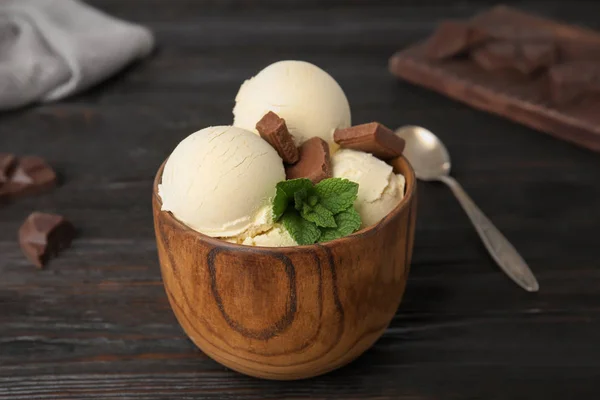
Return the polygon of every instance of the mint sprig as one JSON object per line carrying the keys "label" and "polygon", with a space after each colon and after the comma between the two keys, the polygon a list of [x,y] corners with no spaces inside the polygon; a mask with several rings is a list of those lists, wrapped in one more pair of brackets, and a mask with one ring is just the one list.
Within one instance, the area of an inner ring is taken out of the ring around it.
{"label": "mint sprig", "polygon": [[344,211],[351,207],[356,199],[358,191],[358,184],[346,179],[334,178],[330,179],[326,179],[315,185],[315,192],[321,204],[335,214]]}
{"label": "mint sprig", "polygon": [[333,213],[326,208],[322,205],[318,203],[313,207],[306,203],[305,203],[301,212],[300,213],[303,219],[315,223],[318,227],[329,228],[333,228],[337,227],[334,217]]}
{"label": "mint sprig", "polygon": [[290,202],[294,197],[296,192],[300,192],[303,189],[309,190],[313,188],[313,183],[308,179],[300,178],[298,179],[288,180],[280,182],[276,185],[276,194],[273,203],[273,216],[275,221],[279,220],[287,208]]}
{"label": "mint sprig", "polygon": [[290,234],[298,244],[311,244],[319,240],[321,233],[315,224],[302,218],[293,208],[289,208],[282,216],[281,221],[284,227]]}
{"label": "mint sprig", "polygon": [[328,178],[315,185],[308,179],[302,178],[283,181],[277,184],[275,197],[273,201],[273,216],[275,221],[281,221],[284,227],[299,245],[304,245],[327,241],[349,235],[360,228],[361,220],[353,205],[356,199],[358,190],[358,184],[342,178]]}
{"label": "mint sprig", "polygon": [[334,217],[337,226],[334,228],[329,228],[321,230],[321,234],[319,238],[319,242],[323,242],[346,236],[354,232],[360,228],[361,224],[361,218],[357,211],[352,207],[349,208],[341,212]]}

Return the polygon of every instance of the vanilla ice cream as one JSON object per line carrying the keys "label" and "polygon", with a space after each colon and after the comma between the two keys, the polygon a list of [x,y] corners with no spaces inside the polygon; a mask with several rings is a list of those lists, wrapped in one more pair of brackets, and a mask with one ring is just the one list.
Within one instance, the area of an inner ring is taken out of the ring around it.
{"label": "vanilla ice cream", "polygon": [[254,77],[244,82],[240,88],[235,100],[236,104],[233,110],[234,118],[234,125],[252,131],[256,133],[255,125],[267,112],[272,111],[285,120],[289,131],[298,145],[311,138],[317,136],[334,146],[333,137],[333,131],[338,128],[348,128],[351,124],[351,117],[349,103],[343,91],[336,81],[327,73],[315,65],[301,61],[288,61],[277,62],[266,67]]}
{"label": "vanilla ice cream", "polygon": [[260,137],[246,130],[230,126],[215,126],[203,129],[192,134],[179,143],[170,156],[165,165],[159,190],[159,195],[162,200],[162,210],[169,211],[178,219],[194,230],[213,237],[253,236],[269,230],[273,227],[271,202],[278,182],[286,179],[282,160],[274,149]]}
{"label": "vanilla ice cream", "polygon": [[359,184],[357,198],[354,206],[361,216],[363,228],[377,223],[391,211],[400,201],[404,195],[405,178],[400,174],[395,175],[391,166],[368,153],[343,148],[332,156],[333,176],[339,178],[345,178]]}
{"label": "vanilla ice cream", "polygon": [[252,236],[232,238],[228,241],[235,243],[252,246],[273,247],[296,246],[297,244],[286,229],[281,224],[275,224],[271,229],[263,233]]}

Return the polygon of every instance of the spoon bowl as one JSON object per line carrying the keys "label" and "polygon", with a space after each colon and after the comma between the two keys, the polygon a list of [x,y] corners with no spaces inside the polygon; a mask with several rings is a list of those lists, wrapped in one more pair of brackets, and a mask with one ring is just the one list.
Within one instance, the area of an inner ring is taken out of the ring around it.
{"label": "spoon bowl", "polygon": [[396,132],[397,135],[404,139],[406,143],[404,151],[404,155],[411,163],[415,171],[417,178],[425,181],[438,180],[440,176],[448,176],[451,168],[450,156],[446,148],[439,138],[430,131],[422,127],[416,126],[405,126],[400,128]]}

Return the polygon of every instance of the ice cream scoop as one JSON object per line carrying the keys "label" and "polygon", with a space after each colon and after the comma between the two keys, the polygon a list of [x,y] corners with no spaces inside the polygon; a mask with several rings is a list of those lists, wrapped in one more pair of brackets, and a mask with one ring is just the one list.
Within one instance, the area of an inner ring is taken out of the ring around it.
{"label": "ice cream scoop", "polygon": [[263,233],[248,237],[237,243],[251,246],[270,247],[298,246],[296,242],[282,225],[276,224],[273,228]]}
{"label": "ice cream scoop", "polygon": [[203,129],[192,134],[179,143],[166,162],[161,183],[158,188],[162,203],[162,210],[171,212],[176,218],[198,232],[214,237],[228,237],[242,235],[252,236],[266,231],[272,227],[272,214],[271,203],[277,183],[285,179],[283,163],[276,151],[266,142],[258,136],[246,130],[230,126],[215,126]]}
{"label": "ice cream scoop", "polygon": [[351,124],[351,117],[349,103],[341,87],[328,73],[311,63],[300,61],[287,60],[277,62],[266,67],[255,76],[242,84],[235,99],[236,103],[233,110],[234,118],[234,125],[251,131],[256,132],[255,125],[270,110],[285,120],[289,131],[298,145],[315,136],[323,139],[333,145],[333,131],[338,128],[348,128]]}
{"label": "ice cream scoop", "polygon": [[347,149],[342,149],[334,154],[332,158],[333,172],[334,177],[347,179],[359,184],[357,198],[355,202],[355,207],[361,217],[363,228],[376,224],[392,210],[400,202],[404,194],[405,180],[403,175],[394,173],[391,166],[368,153]]}

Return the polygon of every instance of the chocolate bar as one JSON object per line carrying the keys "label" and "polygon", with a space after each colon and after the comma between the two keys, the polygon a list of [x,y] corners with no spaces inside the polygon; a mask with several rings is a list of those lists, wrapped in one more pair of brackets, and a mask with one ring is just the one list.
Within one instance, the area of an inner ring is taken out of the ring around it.
{"label": "chocolate bar", "polygon": [[471,57],[479,66],[488,71],[496,71],[506,69],[514,69],[524,74],[528,75],[542,68],[548,67],[554,64],[557,59],[557,51],[555,43],[550,41],[499,40],[489,42],[477,49],[471,51]]}
{"label": "chocolate bar", "polygon": [[600,106],[600,93],[580,86],[574,82],[572,76],[578,71],[560,71],[564,68],[574,68],[559,65],[574,62],[592,61],[600,64],[600,33],[589,29],[530,14],[505,6],[496,6],[469,19],[465,23],[486,30],[491,36],[489,42],[497,40],[536,42],[554,42],[556,49],[556,61],[547,68],[541,68],[530,76],[512,69],[488,73],[470,57],[457,57],[447,62],[433,62],[427,55],[427,42],[418,42],[395,53],[389,60],[389,69],[394,76],[437,92],[479,110],[497,115],[591,150],[600,152],[600,113],[592,112]]}
{"label": "chocolate bar", "polygon": [[16,164],[12,169],[12,172],[8,174],[8,179],[4,184],[0,186],[0,199],[9,198],[41,193],[55,187],[57,182],[57,177],[55,171],[41,158],[33,156],[28,156],[17,159]]}
{"label": "chocolate bar", "polygon": [[373,154],[374,156],[383,160],[391,159],[402,155],[405,145],[405,141],[388,128],[377,122],[372,122],[365,124],[359,125],[343,129],[336,129],[334,132],[334,141],[342,147],[367,152]]}
{"label": "chocolate bar", "polygon": [[600,93],[600,63],[592,61],[580,61],[560,64],[553,67],[548,71],[549,82],[550,86],[550,93],[553,103],[558,105],[562,105],[576,101],[589,94],[594,93]]}
{"label": "chocolate bar", "polygon": [[292,136],[289,132],[286,125],[285,120],[281,118],[274,112],[270,111],[264,115],[260,121],[256,124],[256,128],[262,138],[266,140],[278,153],[285,163],[292,164],[296,163],[299,158],[299,152],[295,144]]}
{"label": "chocolate bar", "polygon": [[478,28],[462,22],[454,21],[444,21],[438,27],[434,34],[427,40],[425,55],[431,60],[441,60],[461,54],[469,50],[486,41],[489,37],[487,33]]}
{"label": "chocolate bar", "polygon": [[286,179],[308,178],[315,184],[324,179],[332,177],[332,170],[329,147],[328,143],[319,137],[314,137],[301,144],[299,151],[299,161],[293,165],[286,166]]}
{"label": "chocolate bar", "polygon": [[19,229],[19,242],[22,250],[27,259],[39,268],[43,268],[50,258],[55,256],[64,249],[70,246],[72,240],[75,234],[75,230],[72,224],[63,217],[59,215],[36,212],[32,212]]}
{"label": "chocolate bar", "polygon": [[512,20],[512,22],[507,21],[503,23],[488,23],[484,24],[478,23],[474,23],[474,25],[485,31],[489,35],[491,39],[524,42],[544,42],[553,41],[554,37],[553,35],[546,31],[516,24]]}

